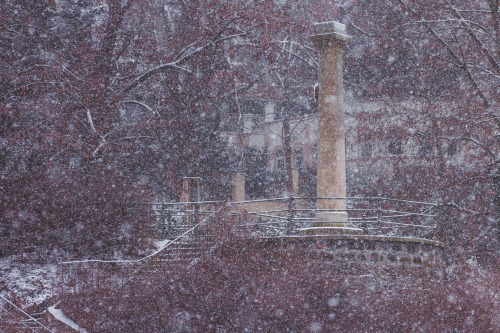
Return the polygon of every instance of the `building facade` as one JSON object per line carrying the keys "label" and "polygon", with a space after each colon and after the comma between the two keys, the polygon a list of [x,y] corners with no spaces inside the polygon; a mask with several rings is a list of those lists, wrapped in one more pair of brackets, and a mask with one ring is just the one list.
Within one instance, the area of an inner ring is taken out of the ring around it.
{"label": "building facade", "polygon": [[[389,178],[399,171],[397,165],[406,164],[419,165],[423,167],[441,163],[444,168],[461,168],[466,165],[473,169],[479,152],[476,146],[462,142],[455,133],[435,135],[436,127],[441,130],[440,125],[427,120],[422,110],[426,108],[423,103],[415,100],[398,103],[383,101],[355,101],[351,99],[345,103],[346,125],[346,153],[347,173],[350,195],[355,194],[368,179]],[[280,102],[271,100],[257,102],[249,100],[241,102],[239,115],[224,117],[221,135],[229,148],[235,151],[244,165],[249,151],[265,155],[265,170],[251,170],[243,168],[239,171],[246,173],[247,184],[251,183],[255,173],[265,173],[260,183],[269,188],[258,196],[248,193],[249,198],[279,196],[284,192],[284,175],[286,168],[284,138],[284,114],[289,115],[291,145],[291,159],[292,167],[298,174],[298,195],[315,195],[315,180],[317,155],[318,119],[314,103],[308,100],[302,104],[296,103],[293,112],[283,112],[280,108]],[[446,115],[446,106],[443,112],[440,122],[453,121],[454,117]]]}

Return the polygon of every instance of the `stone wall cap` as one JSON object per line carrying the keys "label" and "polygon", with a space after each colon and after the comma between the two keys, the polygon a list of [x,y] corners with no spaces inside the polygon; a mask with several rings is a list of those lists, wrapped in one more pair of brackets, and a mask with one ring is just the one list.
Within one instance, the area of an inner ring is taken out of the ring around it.
{"label": "stone wall cap", "polygon": [[313,30],[312,34],[309,38],[314,42],[322,42],[337,41],[348,43],[352,41],[352,37],[347,34],[346,29],[346,25],[338,22],[331,21],[327,22],[315,23],[313,26]]}
{"label": "stone wall cap", "polygon": [[350,43],[352,41],[352,37],[348,35],[344,34],[336,33],[325,33],[321,34],[315,34],[310,36],[310,40],[314,42],[330,41],[334,41],[346,43]]}
{"label": "stone wall cap", "polygon": [[444,248],[444,244],[439,241],[414,237],[402,237],[382,235],[359,235],[340,234],[336,235],[301,235],[285,236],[280,239],[299,240],[319,240],[324,239],[347,240],[362,240],[371,241],[386,242],[409,243],[417,243],[430,245],[442,248]]}
{"label": "stone wall cap", "polygon": [[346,29],[346,25],[338,22],[332,21],[328,21],[330,22],[323,22],[315,23],[313,26],[313,35],[336,33],[347,35]]}

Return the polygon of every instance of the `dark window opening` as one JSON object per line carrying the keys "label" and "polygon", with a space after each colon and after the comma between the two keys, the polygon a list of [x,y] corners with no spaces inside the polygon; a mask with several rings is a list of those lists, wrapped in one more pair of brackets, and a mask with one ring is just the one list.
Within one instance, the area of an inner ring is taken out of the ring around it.
{"label": "dark window opening", "polygon": [[447,149],[447,155],[450,156],[454,156],[457,152],[457,146],[456,141],[451,141],[448,146]]}
{"label": "dark window opening", "polygon": [[432,144],[428,141],[430,140],[422,139],[419,143],[419,155],[422,156],[427,156],[432,154]]}
{"label": "dark window opening", "polygon": [[279,150],[276,153],[276,168],[279,170],[284,170],[285,168],[285,160],[283,151]]}
{"label": "dark window opening", "polygon": [[302,150],[301,148],[297,148],[295,151],[295,167],[298,169],[302,168],[303,166],[304,159]]}
{"label": "dark window opening", "polygon": [[361,157],[368,157],[372,156],[372,148],[371,139],[370,135],[366,134],[364,134],[360,136],[360,147],[361,147],[360,151]]}
{"label": "dark window opening", "polygon": [[390,141],[388,148],[389,153],[396,155],[398,154],[402,154],[402,143],[400,139],[394,139]]}

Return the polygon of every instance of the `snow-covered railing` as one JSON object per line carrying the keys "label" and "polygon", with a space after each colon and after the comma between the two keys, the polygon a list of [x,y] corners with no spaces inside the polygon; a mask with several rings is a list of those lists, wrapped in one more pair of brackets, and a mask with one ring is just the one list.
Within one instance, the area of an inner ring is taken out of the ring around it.
{"label": "snow-covered railing", "polygon": [[198,202],[160,202],[146,203],[153,207],[154,215],[156,218],[156,230],[161,239],[172,239],[176,237],[200,222],[205,217],[215,213],[226,202],[222,201],[202,201]]}
{"label": "snow-covered railing", "polygon": [[[232,202],[227,204],[229,208],[228,214],[237,218],[239,227],[246,230],[256,237],[269,237],[300,234],[300,229],[325,226],[332,223],[316,220],[316,214],[341,213],[347,213],[347,226],[362,229],[365,235],[381,235],[408,236],[432,239],[436,230],[437,204],[426,202],[379,197],[297,197],[291,196],[287,197]],[[215,207],[221,201],[202,201],[200,202],[172,203],[158,203],[154,205],[160,233],[164,238],[174,237],[198,222],[201,218],[214,212]],[[318,200],[327,200],[333,203],[337,201],[343,201],[347,209],[317,209]]]}
{"label": "snow-covered railing", "polygon": [[[382,235],[407,236],[432,239],[436,231],[437,204],[426,202],[377,197],[299,197],[291,196],[287,198],[278,198],[235,202],[231,203],[231,213],[240,217],[241,225],[253,229],[256,236],[269,236],[298,235],[301,229],[331,225],[332,223],[317,220],[315,215],[327,213],[346,213],[348,217],[347,222],[347,227],[360,228],[367,235]],[[331,202],[340,201],[345,202],[346,209],[317,209],[316,203],[320,200],[327,200]]]}
{"label": "snow-covered railing", "polygon": [[[382,235],[409,236],[432,239],[436,230],[437,204],[426,202],[379,197],[290,197],[262,199],[228,203],[229,209],[228,214],[238,218],[240,228],[250,232],[254,236],[268,237],[300,234],[300,229],[325,226],[332,222],[323,222],[316,219],[316,214],[341,213],[346,213],[348,217],[347,226],[362,229],[365,235]],[[204,201],[200,202],[172,203],[155,203],[155,209],[159,234],[166,238],[172,238],[198,222],[201,218],[214,212],[215,207],[221,201]],[[331,202],[344,201],[346,209],[317,209],[318,200],[327,200]]]}

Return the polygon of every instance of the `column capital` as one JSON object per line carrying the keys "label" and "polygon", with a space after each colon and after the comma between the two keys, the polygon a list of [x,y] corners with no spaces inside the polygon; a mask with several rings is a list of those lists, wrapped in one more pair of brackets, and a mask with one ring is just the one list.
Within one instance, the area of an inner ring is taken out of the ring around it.
{"label": "column capital", "polygon": [[315,23],[313,26],[313,32],[310,39],[315,45],[318,49],[333,47],[331,46],[343,48],[346,43],[352,42],[352,37],[347,34],[345,25],[338,22],[330,21],[328,22]]}

